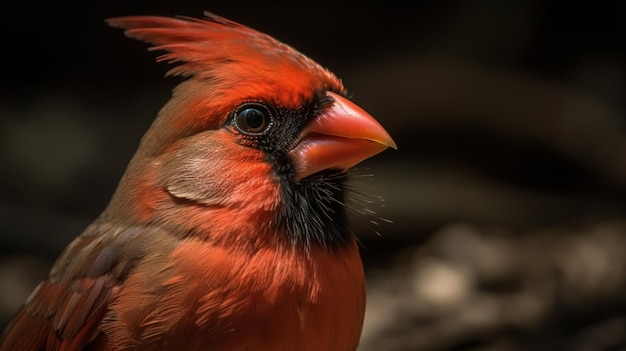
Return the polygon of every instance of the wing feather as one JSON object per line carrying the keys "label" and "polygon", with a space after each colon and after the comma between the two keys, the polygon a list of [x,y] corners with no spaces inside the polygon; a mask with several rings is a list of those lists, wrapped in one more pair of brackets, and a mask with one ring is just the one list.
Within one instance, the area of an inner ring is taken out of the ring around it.
{"label": "wing feather", "polygon": [[8,326],[0,340],[0,351],[24,350],[29,351],[64,351],[81,350],[98,336],[101,331],[99,327],[118,288],[135,265],[145,254],[144,243],[139,235],[151,229],[126,228],[121,229],[110,226],[92,225],[66,249],[52,269],[48,280],[39,284]]}

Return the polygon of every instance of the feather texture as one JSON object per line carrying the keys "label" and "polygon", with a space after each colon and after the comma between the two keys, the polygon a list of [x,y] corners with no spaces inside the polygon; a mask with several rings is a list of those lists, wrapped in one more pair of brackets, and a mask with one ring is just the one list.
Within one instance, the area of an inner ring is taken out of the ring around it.
{"label": "feather texture", "polygon": [[[247,27],[206,12],[205,18],[124,17],[107,20],[110,25],[125,29],[128,36],[154,44],[153,50],[166,51],[158,60],[177,64],[168,74],[185,76],[144,136],[107,208],[60,256],[47,278],[31,295],[0,339],[0,351],[149,350],[310,350],[350,351],[357,348],[363,320],[365,301],[364,275],[357,244],[347,225],[345,214],[345,171],[335,165],[352,164],[396,144],[375,120],[343,97],[343,85],[333,74],[287,45]],[[300,177],[303,167],[315,160],[315,170]]]}

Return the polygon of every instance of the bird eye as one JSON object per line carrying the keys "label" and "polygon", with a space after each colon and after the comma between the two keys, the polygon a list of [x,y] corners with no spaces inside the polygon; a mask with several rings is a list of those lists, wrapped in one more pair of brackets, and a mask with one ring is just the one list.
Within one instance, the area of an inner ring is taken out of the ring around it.
{"label": "bird eye", "polygon": [[236,129],[242,133],[248,135],[261,135],[267,132],[272,123],[271,114],[269,110],[264,105],[256,103],[246,103],[238,108],[234,113],[233,123]]}

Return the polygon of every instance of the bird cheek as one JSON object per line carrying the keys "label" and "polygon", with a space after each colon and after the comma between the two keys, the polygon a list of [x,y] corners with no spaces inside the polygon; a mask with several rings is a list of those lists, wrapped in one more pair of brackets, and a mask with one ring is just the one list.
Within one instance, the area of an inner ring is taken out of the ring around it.
{"label": "bird cheek", "polygon": [[223,147],[215,135],[216,131],[209,131],[179,140],[170,146],[159,158],[159,183],[173,198],[190,201],[206,205],[216,205],[221,203],[229,191],[228,186],[221,177],[224,168],[223,161],[219,156]]}
{"label": "bird cheek", "polygon": [[187,138],[172,146],[166,154],[160,166],[161,184],[172,197],[204,205],[216,205],[228,207],[251,208],[265,208],[274,206],[273,201],[267,200],[277,193],[277,185],[270,165],[264,161],[264,154],[259,150],[239,144],[232,133],[225,129],[219,129],[206,132]]}

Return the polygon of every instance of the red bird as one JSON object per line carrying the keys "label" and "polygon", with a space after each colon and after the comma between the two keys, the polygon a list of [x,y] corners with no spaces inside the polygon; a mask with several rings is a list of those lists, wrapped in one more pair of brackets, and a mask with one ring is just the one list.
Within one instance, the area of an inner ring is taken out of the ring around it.
{"label": "red bird", "polygon": [[167,52],[158,59],[179,64],[168,73],[189,78],[173,90],[173,94],[143,138],[106,210],[61,254],[46,280],[38,285],[0,339],[0,350],[275,350],[356,350],[360,336],[365,308],[364,274],[356,241],[348,228],[344,209],[346,169],[396,144],[373,118],[346,98],[344,87],[334,75],[294,49],[248,27],[208,13],[205,18],[124,17],[107,20],[110,25],[126,29],[127,36],[152,43],[155,49]]}

